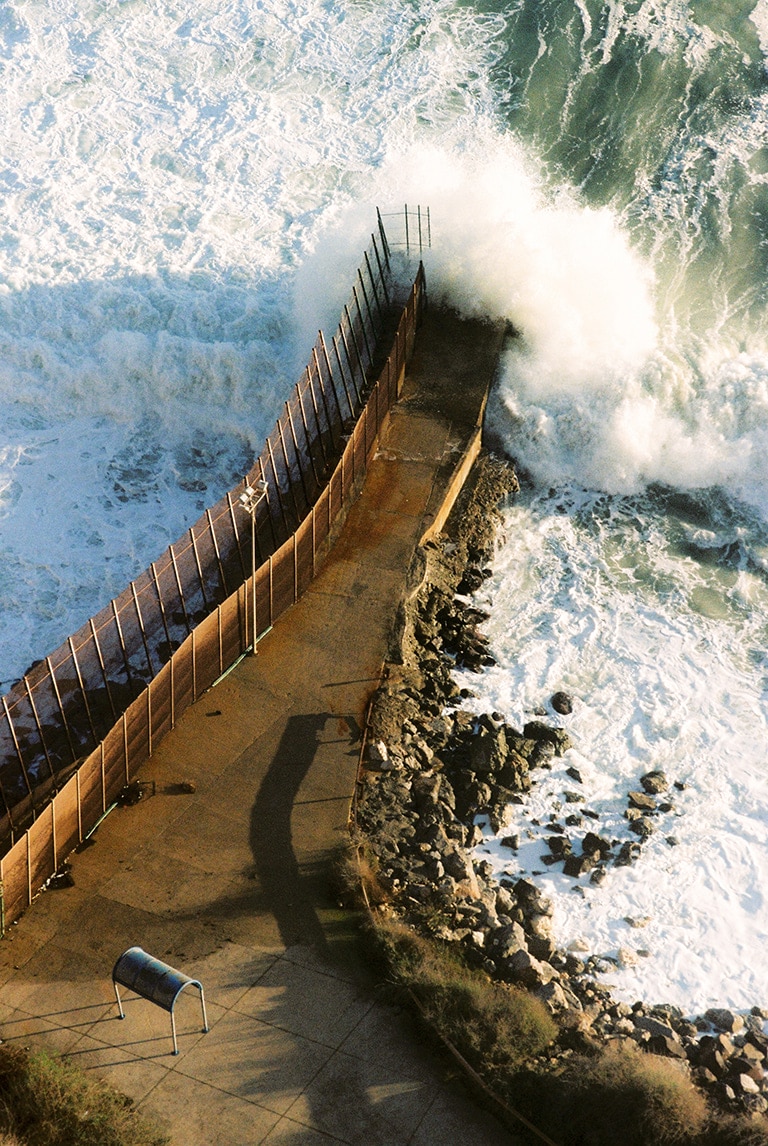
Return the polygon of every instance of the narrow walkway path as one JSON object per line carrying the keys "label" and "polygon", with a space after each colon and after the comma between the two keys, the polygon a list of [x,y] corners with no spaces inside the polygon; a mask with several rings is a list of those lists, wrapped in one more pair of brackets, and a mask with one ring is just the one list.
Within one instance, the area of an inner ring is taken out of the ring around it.
{"label": "narrow walkway path", "polygon": [[[376,684],[415,548],[432,518],[477,422],[499,350],[500,331],[435,312],[427,316],[405,387],[363,488],[323,569],[307,593],[228,677],[187,712],[147,765],[142,778],[156,783],[156,796],[112,813],[73,861],[74,887],[44,893],[0,945],[0,1038],[53,1047],[111,1080],[170,1128],[174,1146],[248,1146],[258,1143],[454,1146],[510,1143],[510,1136],[473,1104],[415,1036],[407,1017],[378,1002],[360,957],[352,919],[329,897],[328,860],[344,836],[367,700]],[[125,1003],[126,1021],[117,1021],[110,974],[118,954],[135,944],[203,981],[211,1030],[202,1034],[198,993],[186,991],[176,1007],[180,1054],[173,1058],[168,1014],[131,995]]]}

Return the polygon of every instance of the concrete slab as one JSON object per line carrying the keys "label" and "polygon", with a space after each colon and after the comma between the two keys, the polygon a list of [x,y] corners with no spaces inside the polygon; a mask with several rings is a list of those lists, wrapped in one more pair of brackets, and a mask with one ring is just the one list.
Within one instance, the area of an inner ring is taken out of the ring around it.
{"label": "concrete slab", "polygon": [[[141,1108],[154,1115],[160,1123],[171,1124],[176,1140],[180,1143],[194,1143],[198,1146],[254,1146],[269,1139],[269,1133],[281,1120],[278,1114],[260,1105],[199,1081],[191,1086],[188,1077],[169,1071],[141,1103]],[[168,1112],[173,1112],[173,1119],[169,1121]]]}
{"label": "concrete slab", "polygon": [[332,1048],[337,1048],[366,1016],[373,1005],[369,993],[354,984],[314,968],[280,959],[262,977],[233,1007],[238,1011],[252,1016],[290,1032]]}
{"label": "concrete slab", "polygon": [[284,1114],[317,1075],[333,1052],[323,1045],[287,1032],[272,1025],[235,1011],[228,1011],[224,1017],[178,1064],[176,1072],[238,1097],[260,1105],[278,1114]]}
{"label": "concrete slab", "polygon": [[[70,857],[75,887],[43,895],[0,945],[0,1038],[59,1049],[126,1092],[168,1126],[174,1146],[252,1146],[256,1143],[417,1143],[421,1146],[514,1141],[460,1091],[445,1084],[444,1069],[419,1042],[405,1018],[376,1000],[358,943],[354,919],[335,902],[328,875],[334,848],[345,836],[366,703],[376,685],[417,542],[455,468],[458,452],[473,434],[501,335],[439,314],[426,320],[401,408],[394,412],[360,496],[312,588],[259,643],[258,650],[197,702],[157,748],[142,777],[155,781],[157,795],[107,816],[88,847]],[[186,992],[178,1001],[179,1057],[171,1056],[170,1016],[146,1001],[126,994],[126,1020],[116,1020],[110,970],[121,952],[134,943],[203,982],[212,1030],[202,1034],[198,993]],[[196,790],[180,795],[178,783],[189,779]]]}

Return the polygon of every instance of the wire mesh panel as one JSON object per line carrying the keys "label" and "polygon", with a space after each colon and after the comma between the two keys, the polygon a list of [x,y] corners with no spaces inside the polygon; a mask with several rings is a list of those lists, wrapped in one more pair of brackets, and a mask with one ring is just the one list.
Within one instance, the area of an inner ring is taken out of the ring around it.
{"label": "wire mesh panel", "polygon": [[54,851],[53,808],[50,803],[40,814],[27,832],[28,848],[29,882],[33,892],[43,885],[58,866],[57,859]]}
{"label": "wire mesh panel", "polygon": [[31,899],[28,866],[27,838],[25,833],[0,861],[0,879],[2,879],[5,916],[7,922],[18,918],[27,907]]}
{"label": "wire mesh panel", "polygon": [[78,803],[78,790],[77,777],[73,776],[55,797],[52,806],[55,825],[56,865],[59,866],[63,860],[81,842],[81,821]]}
{"label": "wire mesh panel", "polygon": [[219,619],[218,612],[213,612],[196,628],[195,653],[195,677],[198,695],[203,691],[211,686],[221,673],[219,635]]}
{"label": "wire mesh panel", "polygon": [[124,722],[123,718],[112,728],[103,741],[103,765],[102,772],[105,798],[107,805],[113,802],[122,788],[129,780],[128,774],[126,752],[126,742]]}
{"label": "wire mesh panel", "polygon": [[[221,642],[223,665],[227,667],[232,664],[243,649],[241,611],[238,594],[234,594],[222,604],[220,611],[221,623]],[[259,611],[257,621],[260,632],[265,626],[263,621],[267,611],[268,591],[264,593],[259,584],[259,579],[257,575],[257,607]],[[266,579],[266,569],[262,568],[260,572],[262,580]]]}
{"label": "wire mesh panel", "polygon": [[314,553],[312,531],[312,517],[306,518],[295,534],[296,568],[296,581],[297,597],[302,595],[310,585],[314,575]]}
{"label": "wire mesh panel", "polygon": [[124,713],[125,731],[126,774],[129,777],[136,773],[137,768],[150,756],[150,727],[147,708],[147,694],[145,691]]}
{"label": "wire mesh panel", "polygon": [[[250,517],[238,503],[247,483],[238,484],[122,593],[2,698],[0,713],[0,840],[12,845],[2,864],[7,919],[16,917],[68,848],[94,825],[144,759],[189,704],[223,672],[306,589],[317,567],[319,555],[363,474],[382,421],[396,394],[424,295],[423,271],[417,276],[407,308],[402,312],[390,362],[384,360],[378,383],[369,373],[386,320],[387,287],[383,253],[377,248],[368,252],[331,343],[320,337],[302,377],[246,482],[266,482],[266,495],[256,510],[255,619],[251,575],[253,560]],[[50,802],[64,781],[68,782],[55,803],[57,821]],[[69,781],[67,772],[77,764],[79,772]],[[17,838],[29,823],[35,832]]]}
{"label": "wire mesh panel", "polygon": [[271,589],[272,617],[273,621],[295,602],[295,595],[294,542],[292,538],[273,556],[271,568]]}
{"label": "wire mesh panel", "polygon": [[163,667],[154,678],[149,688],[151,721],[151,737],[153,746],[159,742],[165,734],[172,728],[174,723],[173,716],[171,684],[172,685],[173,666],[171,661]]}
{"label": "wire mesh panel", "polygon": [[91,755],[77,773],[77,793],[80,810],[81,829],[84,837],[97,822],[111,802],[107,797],[103,747]]}

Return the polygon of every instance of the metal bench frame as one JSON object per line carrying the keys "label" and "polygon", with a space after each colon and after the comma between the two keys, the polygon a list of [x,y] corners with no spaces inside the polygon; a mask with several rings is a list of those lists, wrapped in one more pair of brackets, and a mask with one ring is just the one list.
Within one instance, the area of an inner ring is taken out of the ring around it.
{"label": "metal bench frame", "polygon": [[170,1012],[174,1056],[179,1054],[177,1040],[174,1009],[179,995],[188,986],[195,986],[200,992],[204,1034],[209,1031],[202,984],[147,953],[141,947],[135,946],[125,950],[115,963],[112,973],[113,985],[121,1019],[125,1018],[117,983]]}

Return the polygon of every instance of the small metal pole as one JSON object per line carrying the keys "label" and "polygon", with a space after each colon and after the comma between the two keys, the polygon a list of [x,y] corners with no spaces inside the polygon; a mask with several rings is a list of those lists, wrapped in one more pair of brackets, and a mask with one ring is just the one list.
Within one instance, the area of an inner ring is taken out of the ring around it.
{"label": "small metal pole", "polygon": [[302,462],[302,458],[299,446],[294,423],[291,412],[289,402],[285,402],[285,407],[294,450],[297,461],[302,488],[304,495],[305,505],[310,506],[311,500],[307,490]]}
{"label": "small metal pole", "polygon": [[72,637],[67,640],[78,680],[78,684],[83,700],[93,739],[94,745],[98,744],[99,738],[97,734],[90,707],[87,692],[85,688]]}
{"label": "small metal pole", "polygon": [[182,586],[177,564],[173,545],[169,545],[169,549],[176,582],[177,588],[188,633],[192,631],[192,626],[188,615]]}
{"label": "small metal pole", "polygon": [[390,255],[389,246],[380,210],[377,206],[377,217],[379,233],[381,238],[383,251],[388,270],[390,270]]}
{"label": "small metal pole", "polygon": [[318,474],[314,458],[313,445],[304,408],[301,386],[299,383],[296,388],[303,427],[304,427],[305,437],[309,459],[317,487],[321,486],[321,480]]}
{"label": "small metal pole", "polygon": [[[343,424],[344,419],[334,379],[329,356],[322,330],[319,330],[318,339],[322,349],[327,372],[333,394],[340,420]],[[352,409],[350,405],[350,416],[352,413]]]}
{"label": "small metal pole", "polygon": [[382,265],[375,234],[372,234],[371,237],[379,273],[381,283],[387,305],[391,305],[391,301],[386,281],[386,277]]}
{"label": "small metal pole", "polygon": [[52,779],[55,775],[53,765],[46,745],[41,725],[28,679],[25,675],[24,682],[27,694],[37,728],[43,750],[50,773]]}
{"label": "small metal pole", "polygon": [[239,555],[243,578],[244,580],[247,576],[245,564],[243,560],[242,551],[240,544],[240,539],[233,506],[231,494],[228,491],[226,495],[227,498],[236,546]]}
{"label": "small metal pole", "polygon": [[404,208],[405,226],[406,248],[406,253],[410,255],[409,234],[409,230],[408,207],[406,202]]}
{"label": "small metal pole", "polygon": [[121,649],[125,666],[128,685],[132,693],[135,691],[127,652],[118,613],[114,599],[110,602],[117,629]]}
{"label": "small metal pole", "polygon": [[50,657],[46,657],[46,663],[54,690],[59,710],[64,727],[73,763],[76,760],[77,756],[72,739],[67,718],[62,702],[60,692],[51,661]]}
{"label": "small metal pole", "polygon": [[356,288],[354,285],[352,289],[352,294],[355,301],[360,319],[361,328],[368,358],[369,366],[372,361],[373,357],[370,346],[366,329],[365,323]]}
{"label": "small metal pole", "polygon": [[[367,251],[366,250],[364,257],[369,276],[371,286],[378,311],[380,320],[383,320],[383,314],[376,287],[376,283],[371,268]],[[375,238],[374,240],[374,248],[375,246]]]}
{"label": "small metal pole", "polygon": [[153,578],[157,595],[159,608],[169,650],[169,660],[173,650],[171,647],[172,643],[168,626],[167,621],[164,604],[160,587],[159,578],[157,573],[156,564],[152,561],[150,568]]}
{"label": "small metal pole", "polygon": [[222,587],[225,597],[229,595],[225,573],[221,558],[219,547],[210,510],[208,509],[206,513],[210,533],[217,561]]}
{"label": "small metal pole", "polygon": [[324,466],[327,467],[328,463],[328,458],[323,440],[323,432],[319,417],[319,410],[313,386],[311,373],[308,366],[306,372],[308,385],[313,407],[317,429],[317,439],[323,458]]}
{"label": "small metal pole", "polygon": [[196,543],[193,526],[189,530],[189,534],[192,546],[198,577],[200,582],[204,608],[207,612],[209,608],[209,603],[207,597],[205,583]]}
{"label": "small metal pole", "polygon": [[154,676],[154,672],[145,630],[138,594],[136,590],[135,583],[131,581],[131,588],[140,629],[148,666],[150,677]]}
{"label": "small metal pole", "polygon": [[[278,548],[277,537],[275,532],[274,523],[271,511],[271,505],[269,495],[269,484],[266,480],[263,462],[260,455],[258,460],[260,475],[261,473],[261,481],[266,490],[265,495],[265,499],[268,510],[268,518],[272,537],[273,551]],[[260,561],[263,561],[260,545],[259,552]],[[257,538],[257,546],[258,544],[258,536]]]}
{"label": "small metal pole", "polygon": [[[362,399],[360,387],[358,387],[355,375],[355,369],[352,360],[347,339],[343,325],[340,324],[339,329],[344,346],[351,377],[357,398],[358,406],[358,411],[362,403]],[[362,366],[362,361],[355,341],[348,309],[345,305],[345,313],[352,337],[360,369],[362,382],[365,383],[365,372]]]}
{"label": "small metal pole", "polygon": [[14,743],[15,748],[29,796],[32,797],[32,788],[12,719],[6,696],[2,696],[2,702],[6,718]]}
{"label": "small metal pole", "polygon": [[277,494],[279,507],[286,533],[286,537],[290,535],[292,531],[287,517],[284,505],[277,472],[271,443],[268,436],[266,444],[275,481],[274,483]]}
{"label": "small metal pole", "polygon": [[347,383],[345,372],[343,368],[336,337],[333,337],[332,342],[338,366],[351,416],[355,418],[357,411],[357,407],[351,398]]}
{"label": "small metal pole", "polygon": [[[332,448],[336,450],[336,445],[333,432],[333,421],[331,417],[324,385],[320,369],[316,346],[312,348],[312,358],[314,362],[316,374],[325,411],[327,423],[331,439]],[[339,417],[342,417],[339,410]]]}
{"label": "small metal pole", "polygon": [[104,684],[107,689],[107,695],[109,699],[109,705],[112,710],[112,720],[117,721],[117,710],[115,703],[112,699],[112,693],[109,684],[109,678],[107,675],[107,669],[104,665],[104,659],[101,652],[101,646],[99,643],[99,637],[96,633],[96,627],[92,620],[87,622],[91,629],[91,633],[96,650],[96,656],[99,657],[99,664],[101,667],[101,674],[104,678]]}
{"label": "small metal pole", "polygon": [[278,432],[288,480],[288,484],[297,524],[301,520],[301,515],[296,497],[295,488],[295,484],[292,478],[287,450],[281,421],[278,417],[276,425]]}

